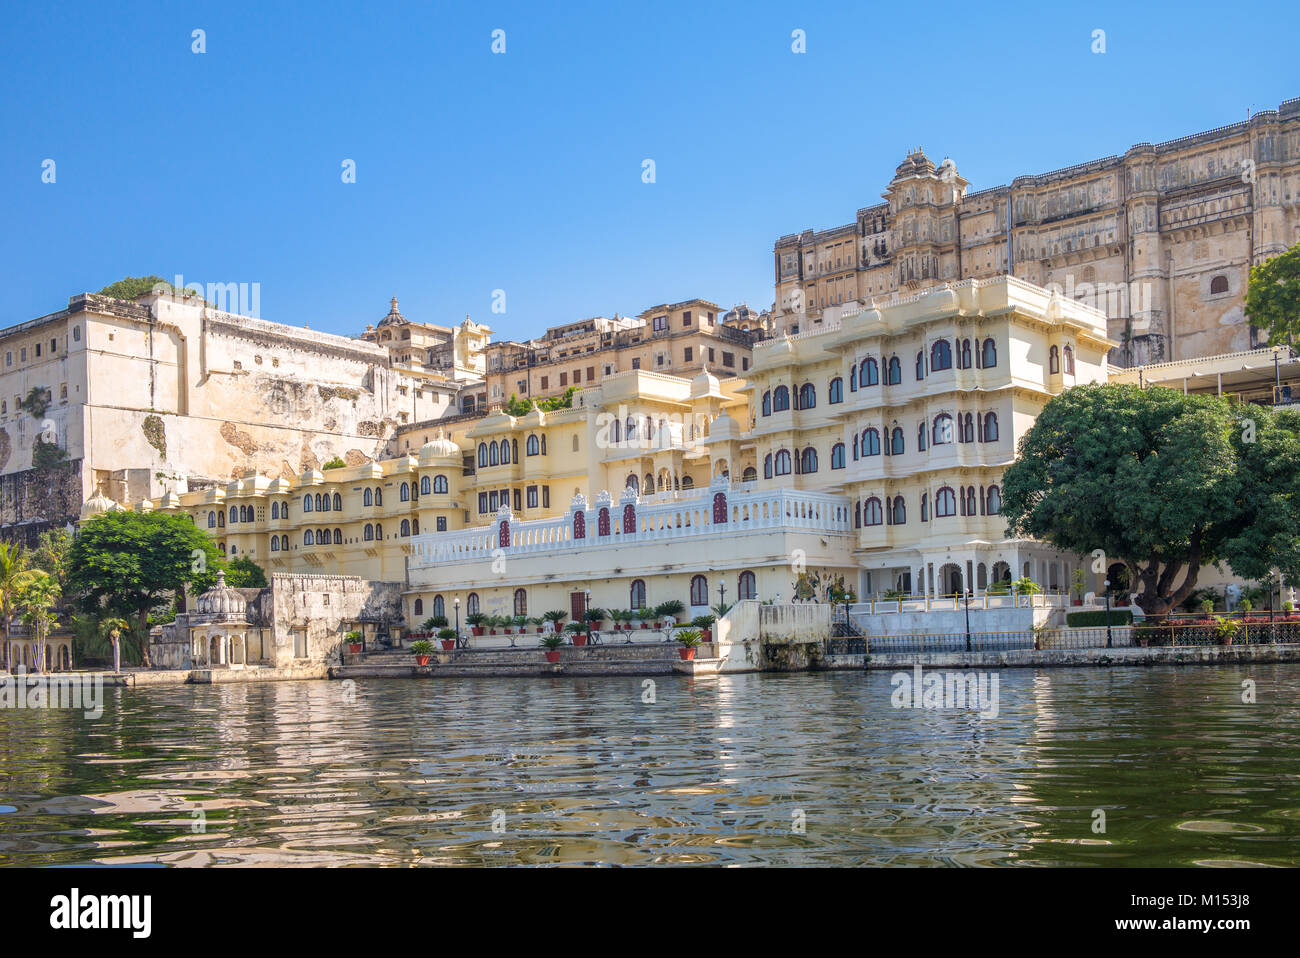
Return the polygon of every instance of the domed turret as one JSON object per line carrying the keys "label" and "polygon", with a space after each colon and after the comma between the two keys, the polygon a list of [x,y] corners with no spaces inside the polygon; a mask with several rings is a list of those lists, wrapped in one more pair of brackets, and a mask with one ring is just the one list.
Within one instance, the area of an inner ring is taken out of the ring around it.
{"label": "domed turret", "polygon": [[102,514],[113,511],[121,511],[123,507],[106,496],[102,492],[98,491],[82,505],[80,516],[82,520],[90,519]]}
{"label": "domed turret", "polygon": [[227,586],[225,581],[224,570],[219,570],[216,583],[213,587],[201,594],[196,601],[197,614],[212,615],[245,615],[247,610],[247,602],[239,592]]}
{"label": "domed turret", "polygon": [[708,371],[707,365],[703,365],[700,373],[692,379],[690,390],[691,398],[700,398],[721,395],[719,380]]}
{"label": "domed turret", "polygon": [[460,447],[453,441],[445,437],[440,430],[434,439],[424,444],[419,451],[419,462],[423,464],[433,460],[453,458],[459,459],[462,455]]}

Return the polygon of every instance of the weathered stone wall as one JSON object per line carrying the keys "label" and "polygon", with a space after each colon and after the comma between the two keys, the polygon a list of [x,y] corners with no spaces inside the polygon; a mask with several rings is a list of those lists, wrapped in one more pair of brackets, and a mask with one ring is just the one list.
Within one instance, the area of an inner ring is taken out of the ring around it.
{"label": "weathered stone wall", "polygon": [[62,528],[78,519],[82,500],[81,461],[64,462],[42,469],[30,469],[0,475],[0,538],[33,546],[41,532],[54,527]]}
{"label": "weathered stone wall", "polygon": [[[284,667],[295,663],[337,661],[346,631],[357,624],[366,625],[365,632],[387,631],[402,624],[401,583],[368,581],[355,576],[311,575],[286,575],[272,575],[270,587],[262,591],[257,604],[260,620],[271,623],[271,646],[268,651],[274,665]],[[298,631],[306,634],[306,657],[295,657],[295,635]]]}

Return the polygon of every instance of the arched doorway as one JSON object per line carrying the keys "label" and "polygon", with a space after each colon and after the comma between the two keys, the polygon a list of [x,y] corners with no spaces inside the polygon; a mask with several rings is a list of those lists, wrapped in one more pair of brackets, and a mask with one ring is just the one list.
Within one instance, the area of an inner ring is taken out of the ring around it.
{"label": "arched doorway", "polygon": [[956,563],[946,563],[939,569],[939,585],[940,593],[944,595],[956,595],[963,592],[962,571]]}

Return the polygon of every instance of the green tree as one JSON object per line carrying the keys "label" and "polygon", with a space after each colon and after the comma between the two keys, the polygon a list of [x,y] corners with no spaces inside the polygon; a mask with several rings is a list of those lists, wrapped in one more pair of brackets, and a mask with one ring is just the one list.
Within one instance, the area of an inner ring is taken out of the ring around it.
{"label": "green tree", "polygon": [[46,638],[57,619],[56,605],[61,595],[59,584],[51,575],[43,570],[29,570],[22,575],[15,599],[23,621],[32,627],[35,640],[35,671],[42,671],[44,667]]}
{"label": "green tree", "polygon": [[225,567],[227,585],[233,588],[264,588],[269,584],[264,570],[249,557],[241,555],[230,561]]}
{"label": "green tree", "polygon": [[100,633],[107,637],[112,648],[113,658],[113,673],[121,673],[121,652],[120,639],[123,632],[129,632],[130,624],[123,618],[116,616],[107,616],[99,620],[98,627]]}
{"label": "green tree", "polygon": [[135,615],[144,650],[143,664],[149,668],[147,650],[148,616],[151,609],[188,585],[198,592],[212,585],[221,560],[216,544],[186,517],[156,512],[140,513],[121,511],[106,513],[83,525],[69,552],[69,587],[79,595],[84,609],[96,613],[105,611],[124,616]]}
{"label": "green tree", "polygon": [[1200,567],[1225,557],[1225,541],[1255,519],[1244,511],[1243,484],[1254,480],[1240,467],[1247,429],[1224,399],[1186,394],[1162,387],[1142,388],[1126,385],[1089,385],[1073,388],[1052,399],[1020,442],[1017,461],[1003,474],[1003,512],[1012,535],[1031,537],[1086,556],[1101,549],[1107,563],[1123,561],[1138,592],[1133,600],[1149,616],[1160,618],[1185,600],[1195,587]]}
{"label": "green tree", "polygon": [[34,566],[51,574],[62,587],[66,586],[68,570],[68,557],[74,537],[65,529],[52,528],[42,532],[38,538],[37,546],[30,554],[31,561]]}
{"label": "green tree", "polygon": [[340,468],[344,468],[346,464],[342,458],[336,456],[333,457],[322,466],[322,470],[327,470]]}
{"label": "green tree", "polygon": [[129,277],[103,287],[98,294],[122,300],[132,301],[151,292],[156,286],[160,285],[174,291],[175,287],[163,278],[155,275],[138,277]]}
{"label": "green tree", "polygon": [[1268,330],[1270,346],[1293,342],[1300,331],[1300,243],[1285,252],[1251,268],[1243,310],[1253,326]]}
{"label": "green tree", "polygon": [[11,630],[12,620],[17,611],[17,598],[27,564],[27,556],[20,546],[15,543],[0,541],[0,618],[3,618],[4,632],[4,665],[12,671]]}

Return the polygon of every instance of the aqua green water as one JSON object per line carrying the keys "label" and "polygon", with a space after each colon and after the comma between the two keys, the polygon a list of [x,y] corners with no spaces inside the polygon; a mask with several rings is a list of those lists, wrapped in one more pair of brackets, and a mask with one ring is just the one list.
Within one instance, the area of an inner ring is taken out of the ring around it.
{"label": "aqua green water", "polygon": [[[561,863],[1133,865],[1296,864],[1300,822],[1300,667],[1282,666],[1001,671],[998,716],[983,718],[972,709],[926,710],[892,707],[889,673],[750,675],[704,680],[659,678],[650,704],[641,678],[324,682],[107,691],[103,717],[91,722],[77,712],[0,709],[0,864],[129,863],[557,864]],[[1256,704],[1241,702],[1244,679],[1256,682]]]}

